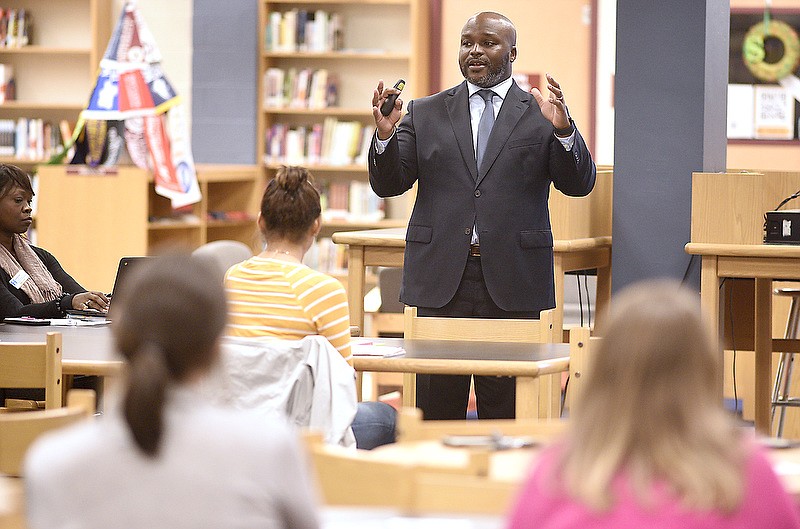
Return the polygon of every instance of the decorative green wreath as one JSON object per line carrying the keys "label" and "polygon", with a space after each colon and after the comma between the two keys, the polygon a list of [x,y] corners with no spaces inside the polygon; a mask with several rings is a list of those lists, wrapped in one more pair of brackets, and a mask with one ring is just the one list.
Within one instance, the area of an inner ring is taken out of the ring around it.
{"label": "decorative green wreath", "polygon": [[[761,22],[751,27],[745,36],[743,46],[743,58],[746,65],[753,75],[760,80],[768,82],[775,82],[795,71],[800,61],[800,39],[794,29],[788,24],[781,21],[773,20],[766,22]],[[781,59],[775,63],[768,63],[764,60],[766,56],[764,42],[766,37],[773,37],[778,39],[783,43],[784,53]]]}

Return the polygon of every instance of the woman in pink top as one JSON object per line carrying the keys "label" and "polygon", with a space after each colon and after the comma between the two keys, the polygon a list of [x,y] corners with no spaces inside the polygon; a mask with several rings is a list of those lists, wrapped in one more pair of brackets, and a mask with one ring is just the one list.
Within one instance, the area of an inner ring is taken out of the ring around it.
{"label": "woman in pink top", "polygon": [[698,296],[681,289],[677,282],[663,280],[637,284],[614,298],[612,314],[600,346],[592,352],[591,369],[579,407],[581,420],[572,420],[566,435],[560,442],[544,451],[523,488],[508,524],[510,529],[627,528],[800,528],[797,506],[785,492],[763,453],[743,429],[736,426],[721,404],[721,353],[700,316]]}

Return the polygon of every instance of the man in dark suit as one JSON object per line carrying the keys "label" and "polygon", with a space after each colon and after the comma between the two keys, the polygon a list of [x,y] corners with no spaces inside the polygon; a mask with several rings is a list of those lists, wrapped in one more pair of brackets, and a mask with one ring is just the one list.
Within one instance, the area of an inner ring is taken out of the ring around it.
{"label": "man in dark suit", "polygon": [[[548,74],[549,99],[545,99],[536,87],[525,93],[511,78],[513,62],[517,56],[516,31],[511,21],[499,13],[481,12],[470,18],[462,29],[459,62],[465,82],[434,95],[412,101],[401,121],[402,100],[398,99],[387,117],[378,108],[397,90],[379,83],[371,99],[377,132],[369,156],[370,184],[380,197],[400,195],[418,181],[416,200],[407,231],[401,301],[418,308],[420,316],[437,316],[504,318],[538,318],[539,311],[555,307],[552,242],[548,205],[550,183],[569,196],[585,196],[594,186],[596,170],[588,149],[569,116],[561,86]],[[427,419],[464,419],[469,389],[469,376],[418,376],[418,402]],[[515,380],[507,377],[474,377],[479,418],[509,418],[514,416]]]}

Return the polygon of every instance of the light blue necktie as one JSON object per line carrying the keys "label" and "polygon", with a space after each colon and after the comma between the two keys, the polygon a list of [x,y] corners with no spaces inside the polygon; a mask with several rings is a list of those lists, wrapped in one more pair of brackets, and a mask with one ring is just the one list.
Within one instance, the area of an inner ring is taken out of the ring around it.
{"label": "light blue necktie", "polygon": [[489,137],[495,121],[494,110],[492,102],[492,98],[495,94],[492,90],[486,89],[482,89],[477,92],[486,104],[478,125],[477,138],[476,155],[477,167],[480,169],[481,164],[488,142]]}

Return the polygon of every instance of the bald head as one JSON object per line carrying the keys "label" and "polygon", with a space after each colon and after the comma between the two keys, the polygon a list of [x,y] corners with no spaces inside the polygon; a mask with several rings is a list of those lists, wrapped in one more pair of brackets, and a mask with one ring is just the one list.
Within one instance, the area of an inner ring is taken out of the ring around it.
{"label": "bald head", "polygon": [[491,11],[482,11],[471,16],[465,24],[464,28],[471,23],[476,24],[480,21],[488,22],[492,20],[492,23],[503,27],[508,33],[510,40],[510,46],[516,46],[516,30],[512,21],[505,16],[499,13]]}

